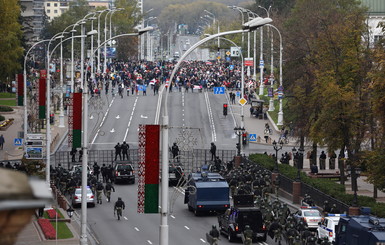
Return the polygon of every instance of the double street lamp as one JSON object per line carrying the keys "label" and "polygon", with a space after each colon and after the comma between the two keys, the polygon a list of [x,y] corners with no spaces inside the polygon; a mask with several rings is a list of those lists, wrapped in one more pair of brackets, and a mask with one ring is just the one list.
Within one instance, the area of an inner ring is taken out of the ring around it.
{"label": "double street lamp", "polygon": [[276,152],[275,157],[275,165],[274,172],[278,173],[279,172],[278,165],[278,152],[282,149],[283,145],[283,141],[281,141],[278,143],[274,140],[272,144],[273,144],[273,147]]}
{"label": "double street lamp", "polygon": [[295,180],[298,182],[302,181],[301,180],[300,171],[302,169],[303,163],[303,158],[304,150],[301,146],[298,150],[294,147],[293,146],[292,151],[294,165],[297,169],[297,176]]}
{"label": "double street lamp", "polygon": [[354,166],[350,166],[350,167],[351,168],[347,169],[348,173],[351,177],[352,187],[352,189],[354,193],[352,205],[354,207],[358,207],[358,203],[357,190],[358,192],[357,183],[357,179],[360,175],[361,171],[361,169]]}

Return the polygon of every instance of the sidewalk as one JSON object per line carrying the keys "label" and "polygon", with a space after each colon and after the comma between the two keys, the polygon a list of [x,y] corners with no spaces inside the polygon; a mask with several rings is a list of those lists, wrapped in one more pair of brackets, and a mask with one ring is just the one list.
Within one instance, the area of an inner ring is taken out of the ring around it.
{"label": "sidewalk", "polygon": [[[24,114],[23,107],[13,107],[14,112],[1,114],[7,119],[14,118],[13,124],[6,130],[0,132],[4,136],[5,142],[3,148],[0,152],[0,161],[6,162],[8,160],[20,160],[24,154],[23,147],[14,145],[14,139],[19,138],[18,132],[24,131],[23,126],[23,122]],[[72,231],[74,238],[55,241],[56,240],[45,240],[44,236],[38,225],[36,216],[33,216],[31,221],[23,230],[19,235],[15,245],[36,245],[51,244],[72,245],[79,244],[79,237],[77,229],[74,228],[74,222],[68,223],[68,228]],[[55,124],[51,126],[51,137],[52,141],[51,146],[51,154],[55,152],[57,147],[58,147],[65,136],[68,128],[67,126],[67,117],[65,117],[65,127],[58,128],[58,116],[56,113],[55,118]],[[63,209],[62,213],[67,214]]]}
{"label": "sidewalk", "polygon": [[[244,120],[245,128],[248,133],[257,134],[257,141],[255,142],[250,142],[250,144],[265,145],[270,145],[273,140],[279,140],[279,133],[276,126],[272,120],[258,119],[254,117],[250,117],[248,112],[249,108],[249,105],[246,105],[244,109],[245,113]],[[373,197],[374,192],[374,188],[372,184],[368,183],[365,176],[360,176],[362,177],[357,178],[357,194],[359,195]],[[269,123],[271,129],[273,129],[273,134],[270,136],[272,140],[265,144],[264,136],[265,122]],[[330,159],[326,159],[326,170],[319,170],[320,173],[329,173],[338,171],[338,169],[331,170],[328,163]],[[385,193],[378,190],[376,201],[385,203]],[[304,159],[304,168],[302,171],[306,172],[310,172],[310,163],[309,159]],[[353,194],[351,186],[351,180],[349,177],[345,184],[347,193]],[[299,144],[295,138],[289,138],[289,146],[298,147]],[[305,147],[305,152],[309,151],[311,147]],[[293,161],[290,161],[290,165],[293,166]],[[258,141],[259,137],[261,141]],[[319,156],[317,158],[319,161]]]}

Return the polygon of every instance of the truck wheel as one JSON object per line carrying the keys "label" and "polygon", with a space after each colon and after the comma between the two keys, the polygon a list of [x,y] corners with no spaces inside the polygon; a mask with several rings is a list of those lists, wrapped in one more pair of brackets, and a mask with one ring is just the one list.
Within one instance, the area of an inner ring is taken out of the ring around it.
{"label": "truck wheel", "polygon": [[267,234],[265,232],[264,236],[260,239],[260,241],[265,242],[266,242],[267,238]]}
{"label": "truck wheel", "polygon": [[201,212],[196,209],[194,211],[195,216],[199,216]]}
{"label": "truck wheel", "polygon": [[189,205],[188,204],[188,209],[189,211],[193,211],[193,208]]}
{"label": "truck wheel", "polygon": [[235,240],[233,235],[230,229],[228,231],[228,241],[230,242],[234,242],[234,240]]}

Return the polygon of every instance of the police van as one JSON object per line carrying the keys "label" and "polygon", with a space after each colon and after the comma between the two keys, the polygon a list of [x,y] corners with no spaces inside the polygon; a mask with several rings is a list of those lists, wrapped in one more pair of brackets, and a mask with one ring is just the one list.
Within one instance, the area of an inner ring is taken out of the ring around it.
{"label": "police van", "polygon": [[328,241],[332,243],[335,241],[336,233],[337,228],[340,217],[346,217],[346,214],[330,214],[327,216],[320,222],[318,227],[317,230],[318,237],[319,239],[328,238]]}

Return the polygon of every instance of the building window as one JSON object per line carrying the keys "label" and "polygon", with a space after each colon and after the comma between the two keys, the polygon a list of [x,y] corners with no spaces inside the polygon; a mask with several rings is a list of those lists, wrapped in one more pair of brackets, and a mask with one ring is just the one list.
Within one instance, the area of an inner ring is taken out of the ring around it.
{"label": "building window", "polygon": [[56,3],[54,3],[54,7],[57,7],[59,5]]}
{"label": "building window", "polygon": [[383,38],[383,36],[381,35],[374,35],[374,42],[375,44],[382,40]]}
{"label": "building window", "polygon": [[59,12],[56,10],[54,10],[54,13],[57,14]]}
{"label": "building window", "polygon": [[48,14],[51,12],[48,8],[47,13]]}
{"label": "building window", "polygon": [[50,7],[52,5],[49,3],[47,3],[47,7]]}

